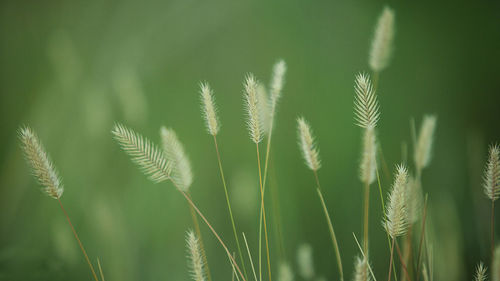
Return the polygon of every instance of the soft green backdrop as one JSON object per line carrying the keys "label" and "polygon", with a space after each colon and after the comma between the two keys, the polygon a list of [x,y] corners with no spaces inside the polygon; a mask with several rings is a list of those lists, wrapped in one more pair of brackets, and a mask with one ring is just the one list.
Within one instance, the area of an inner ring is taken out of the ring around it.
{"label": "soft green backdrop", "polygon": [[[253,254],[256,258],[257,200],[257,176],[255,151],[246,131],[243,112],[242,83],[246,73],[251,72],[267,84],[273,64],[281,57],[288,63],[287,81],[276,122],[270,181],[277,187],[285,252],[279,255],[275,221],[270,213],[273,263],[276,267],[279,259],[290,262],[294,269],[297,245],[308,242],[314,249],[316,272],[330,280],[336,280],[338,275],[324,219],[313,186],[313,175],[305,168],[296,145],[295,117],[302,114],[310,121],[318,138],[323,162],[320,177],[341,246],[346,278],[350,279],[354,257],[358,252],[351,233],[361,234],[361,185],[357,178],[360,149],[360,130],[353,123],[353,85],[355,73],[368,70],[367,57],[374,24],[385,3],[395,9],[397,30],[392,65],[380,76],[379,97],[382,111],[379,134],[389,168],[402,161],[401,143],[410,144],[409,119],[415,117],[418,125],[425,112],[439,115],[433,162],[424,173],[424,188],[430,195],[435,242],[436,280],[469,280],[479,259],[489,263],[489,205],[482,193],[481,178],[488,143],[500,140],[499,125],[500,2],[496,1],[270,1],[28,1],[8,0],[0,2],[0,280],[91,280],[91,276],[56,201],[42,194],[24,162],[16,132],[22,124],[34,127],[63,177],[66,189],[62,199],[92,259],[101,258],[107,280],[189,280],[184,237],[192,226],[187,205],[170,184],[152,184],[142,175],[112,139],[110,132],[114,122],[123,122],[157,142],[161,124],[174,128],[188,150],[196,177],[192,189],[193,197],[233,250],[234,245],[211,137],[206,132],[200,114],[198,83],[207,80],[215,90],[222,126],[219,138],[224,165],[240,231],[246,231]],[[388,249],[381,221],[379,193],[373,187],[371,208],[371,255],[375,273],[383,280],[388,266]],[[206,227],[202,227],[214,280],[228,280],[232,277],[226,256]],[[388,178],[382,178],[384,192],[390,187]]]}

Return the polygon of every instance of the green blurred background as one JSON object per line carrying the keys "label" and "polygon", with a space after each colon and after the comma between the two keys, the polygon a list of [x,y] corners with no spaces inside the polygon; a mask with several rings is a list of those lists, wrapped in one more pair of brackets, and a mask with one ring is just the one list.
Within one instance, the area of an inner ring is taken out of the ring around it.
{"label": "green blurred background", "polygon": [[[355,73],[368,70],[367,57],[375,23],[386,3],[396,10],[395,48],[390,66],[380,75],[379,96],[382,112],[378,133],[389,168],[402,161],[402,142],[411,149],[409,119],[415,118],[418,126],[424,113],[438,114],[434,157],[429,168],[423,172],[423,189],[429,193],[435,240],[435,280],[469,280],[477,261],[489,262],[489,203],[481,191],[481,175],[489,143],[500,140],[499,122],[500,1],[211,1],[26,1],[6,0],[0,4],[0,280],[91,280],[90,274],[57,202],[41,193],[22,156],[17,135],[20,125],[30,125],[40,136],[62,176],[66,188],[63,201],[93,261],[100,257],[107,280],[189,280],[184,237],[192,225],[187,205],[170,183],[154,184],[146,179],[112,139],[110,131],[115,122],[122,122],[157,142],[161,124],[176,129],[191,158],[196,180],[191,189],[194,199],[231,248],[235,249],[211,136],[206,133],[200,112],[198,82],[207,80],[215,90],[222,125],[219,142],[239,230],[246,232],[255,259],[257,255],[258,187],[255,151],[246,131],[243,111],[242,84],[245,74],[252,71],[261,81],[268,83],[273,63],[283,57],[289,68],[276,122],[270,180],[279,200],[284,251],[279,250],[272,202],[269,197],[273,271],[276,276],[278,260],[288,261],[295,270],[297,246],[309,242],[314,250],[316,272],[330,280],[337,280],[337,269],[324,218],[314,188],[312,174],[305,167],[296,144],[295,117],[303,114],[311,123],[318,138],[323,164],[320,176],[339,240],[347,279],[351,279],[354,257],[358,252],[351,233],[361,234],[362,189],[358,177],[361,132],[353,123],[353,87]],[[376,275],[383,279],[387,270],[389,253],[382,225],[379,193],[374,186],[371,204],[371,258]],[[224,253],[206,227],[201,227],[214,280],[230,280],[230,266]],[[384,193],[389,189],[390,179],[382,176]]]}

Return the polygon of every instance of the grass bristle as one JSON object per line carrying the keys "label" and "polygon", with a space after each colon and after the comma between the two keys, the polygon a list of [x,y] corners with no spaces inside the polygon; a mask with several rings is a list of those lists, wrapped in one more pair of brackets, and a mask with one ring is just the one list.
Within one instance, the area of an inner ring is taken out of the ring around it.
{"label": "grass bristle", "polygon": [[219,123],[217,115],[217,109],[215,103],[215,99],[213,95],[213,92],[210,87],[208,83],[200,83],[200,93],[202,104],[203,117],[204,117],[207,129],[209,133],[214,136],[219,132]]}
{"label": "grass bristle", "polygon": [[35,133],[29,127],[25,127],[20,130],[20,137],[25,156],[32,169],[32,173],[39,183],[44,187],[44,191],[50,196],[55,199],[59,199],[62,195],[64,190],[63,185],[58,173]]}
{"label": "grass bristle", "polygon": [[381,71],[386,68],[390,60],[392,49],[392,43],[394,35],[394,21],[395,17],[394,12],[391,8],[385,7],[382,12],[379,18],[377,23],[369,57],[369,64],[372,70],[376,72]]}
{"label": "grass bristle", "polygon": [[307,165],[311,170],[316,171],[321,168],[321,162],[319,156],[319,151],[315,142],[315,140],[311,130],[310,126],[307,122],[302,116],[297,119],[298,127],[298,132],[299,144],[303,157],[305,160]]}
{"label": "grass bristle", "polygon": [[186,239],[189,260],[189,264],[191,271],[192,279],[195,281],[206,281],[205,274],[203,257],[199,243],[199,241],[193,231],[188,231]]}
{"label": "grass bristle", "polygon": [[437,118],[433,115],[428,115],[424,117],[420,130],[414,153],[415,163],[416,167],[420,170],[426,167],[429,163],[431,159],[434,134]]}
{"label": "grass bristle", "polygon": [[393,238],[395,238],[404,234],[405,234],[408,228],[408,216],[406,202],[406,188],[408,180],[408,175],[407,168],[403,165],[398,165],[396,169],[396,173],[395,178],[389,198],[389,202],[387,206],[386,212],[386,216],[385,220],[383,224],[388,234]]}
{"label": "grass bristle", "polygon": [[247,118],[247,124],[250,134],[251,140],[255,143],[261,143],[263,136],[263,128],[261,123],[262,121],[260,117],[260,107],[258,95],[257,93],[258,83],[254,76],[252,74],[248,74],[244,85],[245,91],[245,106]]}
{"label": "grass bristle", "polygon": [[189,158],[188,157],[181,142],[179,140],[174,130],[166,127],[161,127],[160,132],[164,153],[166,158],[172,163],[172,167],[171,178],[176,187],[185,192],[188,191],[193,181],[193,175]]}
{"label": "grass bristle", "polygon": [[477,265],[475,274],[474,279],[474,281],[485,281],[487,277],[487,273],[486,275],[487,269],[482,262],[481,262]]}
{"label": "grass bristle", "polygon": [[484,177],[484,192],[490,199],[494,201],[498,199],[500,195],[500,148],[498,144],[490,146],[488,160],[485,168]]}
{"label": "grass bristle", "polygon": [[356,76],[355,83],[355,101],[354,108],[356,124],[361,127],[367,129],[375,128],[380,116],[379,107],[378,101],[376,96],[375,91],[370,80],[370,78],[367,74],[361,73]]}
{"label": "grass bristle", "polygon": [[162,182],[170,178],[171,168],[171,164],[164,155],[163,151],[156,146],[156,145],[146,138],[121,124],[116,124],[112,131],[115,139],[124,151],[131,156],[133,162],[134,162],[139,166],[143,173],[147,175],[149,179],[156,183]]}

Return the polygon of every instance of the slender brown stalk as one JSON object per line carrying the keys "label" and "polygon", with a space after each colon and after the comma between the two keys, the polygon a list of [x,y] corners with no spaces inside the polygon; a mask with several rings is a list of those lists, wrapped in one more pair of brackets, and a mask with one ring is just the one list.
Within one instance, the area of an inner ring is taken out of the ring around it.
{"label": "slender brown stalk", "polygon": [[216,135],[213,135],[213,138],[217,156],[219,169],[223,184],[226,200],[233,230],[240,258],[240,263],[241,261],[243,271],[246,277],[248,278],[246,271],[245,264],[242,253],[238,237],[235,223],[229,198],[226,181],[225,178],[222,165],[221,158],[218,146]]}
{"label": "slender brown stalk", "polygon": [[62,210],[70,226],[73,233],[86,260],[88,264],[90,269],[93,276],[96,281],[99,281],[93,266],[92,265],[82,243],[79,238],[75,229],[70,219],[68,214],[63,206],[62,202],[61,202],[60,198],[57,198],[57,199]]}
{"label": "slender brown stalk", "polygon": [[179,191],[193,208],[206,224],[217,239],[226,252],[226,253],[230,258],[236,269],[241,277],[243,281],[247,281],[246,280],[235,260],[232,256],[230,252],[225,244],[218,234],[209,222],[201,212],[196,206],[188,195],[184,191],[180,190]]}
{"label": "slender brown stalk", "polygon": [[313,170],[317,185],[317,192],[320,199],[327,222],[329,229],[330,234],[334,248],[336,256],[338,268],[339,270],[340,280],[342,281],[344,280],[343,275],[343,269],[341,259],[340,252],[337,240],[328,210],[324,200],[324,198],[322,194],[318,176],[317,171]]}
{"label": "slender brown stalk", "polygon": [[426,193],[426,195],[424,205],[422,221],[422,227],[420,239],[419,244],[417,260],[417,281],[419,281],[420,276],[421,256],[422,247],[424,239],[425,233],[425,226],[427,213],[427,209],[428,197]]}
{"label": "slender brown stalk", "polygon": [[[212,281],[210,271],[208,264],[208,260],[206,256],[205,246],[204,245],[198,220],[195,211],[191,205],[189,205],[190,212],[195,230],[197,236],[201,251],[206,271],[206,274],[208,278],[208,281]],[[191,199],[191,195],[189,191],[185,192]]]}
{"label": "slender brown stalk", "polygon": [[407,280],[411,281],[406,264],[401,253],[398,243],[396,241],[395,246],[396,244],[396,248],[400,262],[403,268],[403,271]]}
{"label": "slender brown stalk", "polygon": [[[263,217],[264,232],[265,232],[264,236],[265,236],[266,247],[267,261],[268,265],[269,281],[272,281],[271,274],[271,270],[270,257],[269,248],[268,237],[267,228],[266,215],[264,201],[263,185],[262,180],[262,174],[260,160],[260,156],[258,143],[256,143],[256,148],[258,167],[259,174],[259,178],[261,197],[261,209]],[[260,238],[260,233],[259,236]]]}
{"label": "slender brown stalk", "polygon": [[391,279],[391,273],[393,261],[393,256],[394,250],[395,238],[392,238],[391,253],[390,258],[390,262],[388,276],[388,281],[392,280]]}

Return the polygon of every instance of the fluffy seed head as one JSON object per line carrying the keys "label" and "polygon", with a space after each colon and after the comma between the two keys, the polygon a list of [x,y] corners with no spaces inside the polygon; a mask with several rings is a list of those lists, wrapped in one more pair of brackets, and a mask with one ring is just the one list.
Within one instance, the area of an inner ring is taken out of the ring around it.
{"label": "fluffy seed head", "polygon": [[474,277],[474,281],[486,281],[487,275],[486,273],[487,269],[481,261],[476,268],[475,276]]}
{"label": "fluffy seed head", "polygon": [[308,244],[303,244],[301,245],[300,245],[297,251],[297,258],[298,270],[301,277],[305,280],[310,280],[315,276],[313,257],[312,247]]}
{"label": "fluffy seed head", "polygon": [[375,181],[377,164],[376,161],[376,136],[374,128],[365,129],[363,140],[363,150],[362,157],[360,165],[360,178],[363,183],[370,185]]}
{"label": "fluffy seed head", "polygon": [[59,199],[62,195],[64,188],[61,180],[56,169],[50,160],[36,134],[29,127],[20,128],[20,138],[26,159],[31,166],[32,172],[34,176],[43,187],[45,192],[54,199]]}
{"label": "fluffy seed head", "polygon": [[134,131],[120,124],[115,124],[112,133],[115,139],[124,151],[131,156],[133,162],[137,164],[145,175],[149,176],[149,179],[156,183],[162,182],[170,178],[171,168],[171,164],[164,155],[163,151],[150,141]]}
{"label": "fluffy seed head", "polygon": [[396,174],[395,178],[389,198],[389,203],[386,210],[386,216],[385,220],[383,224],[388,234],[393,238],[400,236],[406,233],[408,226],[408,216],[406,202],[406,188],[408,180],[408,175],[407,168],[403,165],[398,165],[396,169]]}
{"label": "fluffy seed head", "polygon": [[280,264],[278,276],[278,281],[292,281],[294,280],[294,276],[291,268],[289,264],[284,262]]}
{"label": "fluffy seed head", "polygon": [[390,7],[385,7],[383,11],[378,20],[375,31],[374,37],[372,43],[369,59],[369,63],[371,68],[374,72],[378,72],[386,68],[390,60],[392,49],[392,43],[394,35],[394,19],[395,17],[394,12]]}
{"label": "fluffy seed head", "polygon": [[196,236],[192,231],[188,231],[187,235],[186,240],[188,251],[188,255],[189,265],[191,270],[191,274],[194,281],[205,281],[205,274],[203,258],[200,247],[198,238]]}
{"label": "fluffy seed head", "polygon": [[165,127],[161,127],[160,132],[165,157],[172,163],[172,169],[171,178],[176,187],[185,192],[188,191],[193,181],[193,175],[190,162],[182,144],[179,140],[174,130]]}
{"label": "fluffy seed head", "polygon": [[355,94],[354,108],[356,124],[361,127],[366,129],[371,128],[375,128],[380,115],[379,110],[379,106],[377,98],[371,82],[369,76],[366,74],[361,73],[356,76],[355,87]]}
{"label": "fluffy seed head", "polygon": [[420,130],[414,153],[415,163],[417,169],[421,169],[425,167],[429,164],[431,158],[433,141],[437,118],[433,115],[428,115],[424,117]]}
{"label": "fluffy seed head", "polygon": [[265,87],[262,83],[259,83],[257,87],[257,95],[259,106],[259,112],[260,124],[262,125],[262,129],[263,135],[266,135],[269,131],[271,123],[271,110],[269,101],[268,94]]}
{"label": "fluffy seed head", "polygon": [[307,165],[311,170],[316,171],[321,167],[321,162],[319,158],[319,151],[315,142],[315,140],[312,134],[312,130],[307,122],[302,116],[297,119],[298,125],[298,134],[299,144],[303,157],[305,160]]}
{"label": "fluffy seed head", "polygon": [[217,110],[215,104],[215,99],[212,91],[208,83],[200,83],[200,92],[202,104],[202,108],[203,114],[208,132],[214,136],[218,134],[219,128],[219,124],[217,114]]}
{"label": "fluffy seed head", "polygon": [[369,272],[369,264],[367,259],[366,258],[356,257],[355,264],[355,270],[353,280],[356,281],[370,281],[372,280],[371,276]]}
{"label": "fluffy seed head", "polygon": [[484,177],[484,191],[487,196],[493,201],[497,200],[500,196],[500,148],[498,144],[490,146],[489,153],[489,157],[485,168]]}
{"label": "fluffy seed head", "polygon": [[282,90],[285,80],[284,75],[285,77],[286,69],[286,64],[284,60],[280,60],[274,65],[273,69],[273,73],[270,87],[271,97],[271,105],[275,108],[278,101],[281,96]]}
{"label": "fluffy seed head", "polygon": [[260,106],[258,97],[257,93],[258,83],[254,76],[252,74],[248,74],[244,85],[245,91],[245,106],[247,114],[247,124],[250,134],[251,139],[254,143],[258,143],[262,140],[263,136],[263,130],[261,122],[261,118],[259,118],[260,113]]}
{"label": "fluffy seed head", "polygon": [[413,176],[409,176],[407,187],[406,196],[408,212],[408,223],[412,224],[416,223],[421,217],[423,201],[423,196],[421,187],[417,180]]}

